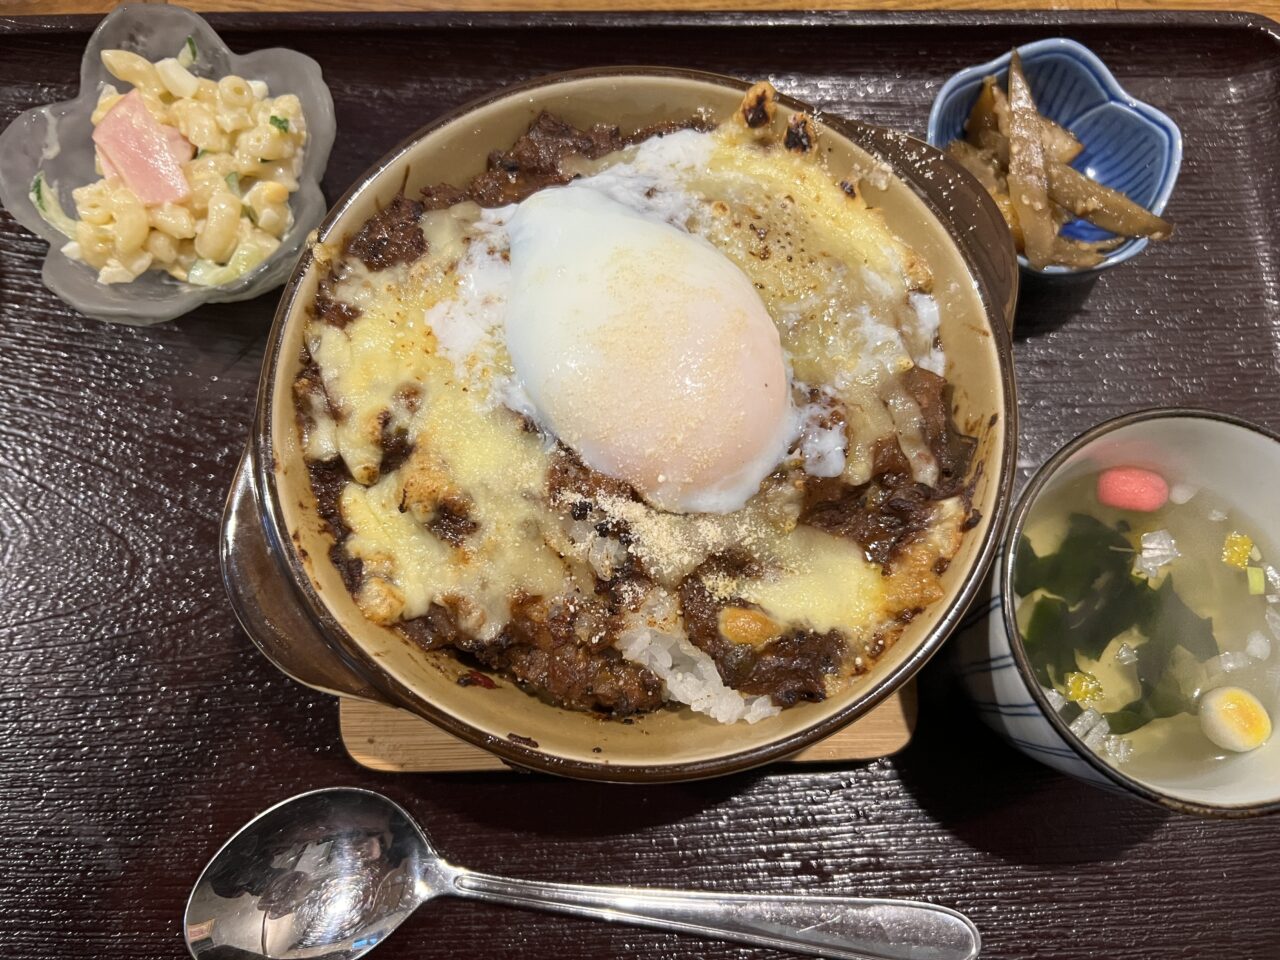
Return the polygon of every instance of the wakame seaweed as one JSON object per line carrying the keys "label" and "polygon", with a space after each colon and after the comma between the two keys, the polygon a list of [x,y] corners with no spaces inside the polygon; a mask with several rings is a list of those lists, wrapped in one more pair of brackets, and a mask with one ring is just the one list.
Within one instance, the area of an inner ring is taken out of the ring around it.
{"label": "wakame seaweed", "polygon": [[1122,708],[1105,715],[1113,734],[1127,734],[1153,720],[1192,710],[1193,704],[1183,691],[1172,670],[1175,648],[1180,646],[1201,663],[1218,654],[1211,620],[1194,614],[1177,593],[1172,575],[1165,576],[1158,587],[1130,572],[1135,551],[1127,536],[1127,523],[1112,527],[1086,514],[1074,513],[1069,517],[1067,534],[1056,552],[1039,557],[1024,535],[1015,556],[1014,591],[1025,597],[1038,590],[1045,591],[1036,601],[1023,636],[1038,679],[1044,686],[1064,687],[1066,675],[1077,670],[1076,653],[1095,661],[1118,635],[1135,628],[1147,639],[1136,646],[1136,668],[1142,695]]}

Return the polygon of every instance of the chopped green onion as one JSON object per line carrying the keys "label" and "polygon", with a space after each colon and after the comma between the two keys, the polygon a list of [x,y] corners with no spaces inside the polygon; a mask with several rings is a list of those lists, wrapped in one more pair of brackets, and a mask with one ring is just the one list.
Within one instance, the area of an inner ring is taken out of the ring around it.
{"label": "chopped green onion", "polygon": [[269,119],[270,124],[279,130],[283,133],[289,133],[289,122],[287,118],[271,115]]}
{"label": "chopped green onion", "polygon": [[1265,573],[1261,567],[1248,566],[1246,570],[1248,581],[1248,587],[1250,595],[1261,595],[1265,592],[1266,584]]}
{"label": "chopped green onion", "polygon": [[192,65],[198,57],[198,49],[192,36],[188,36],[177,56],[178,62],[184,67],[188,67]]}
{"label": "chopped green onion", "polygon": [[232,171],[225,176],[225,181],[230,190],[238,196],[239,196],[239,176],[238,172]]}

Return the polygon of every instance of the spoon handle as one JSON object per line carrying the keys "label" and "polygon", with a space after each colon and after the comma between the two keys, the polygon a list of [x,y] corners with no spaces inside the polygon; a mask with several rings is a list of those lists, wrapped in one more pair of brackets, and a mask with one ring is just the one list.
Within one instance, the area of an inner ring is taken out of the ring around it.
{"label": "spoon handle", "polygon": [[844,960],[971,960],[979,955],[979,933],[969,920],[953,910],[926,903],[886,899],[736,894],[548,883],[505,878],[461,870],[452,879],[456,895],[654,928]]}

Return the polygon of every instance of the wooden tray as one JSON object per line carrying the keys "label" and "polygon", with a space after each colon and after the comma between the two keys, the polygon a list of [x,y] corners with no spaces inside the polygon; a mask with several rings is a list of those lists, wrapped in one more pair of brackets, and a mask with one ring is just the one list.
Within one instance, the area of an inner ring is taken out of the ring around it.
{"label": "wooden tray", "polygon": [[[174,931],[199,865],[262,807],[300,791],[341,783],[387,792],[428,825],[451,861],[520,878],[918,898],[963,910],[983,931],[983,960],[1061,960],[1280,957],[1280,824],[1271,819],[1213,823],[1144,807],[1058,775],[997,742],[949,686],[944,656],[920,678],[920,719],[911,744],[890,762],[644,789],[525,777],[517,793],[490,776],[389,777],[355,766],[337,746],[332,701],[283,677],[252,649],[223,597],[217,562],[219,513],[249,426],[274,298],[208,306],[181,321],[139,331],[80,319],[42,288],[39,269],[45,248],[0,211],[0,557],[0,661],[4,667],[0,759],[0,911],[6,960],[93,956],[140,960],[179,954]],[[331,201],[397,140],[466,99],[548,71],[609,63],[661,63],[761,76],[832,111],[921,133],[935,92],[950,72],[1043,36],[1069,35],[1099,53],[1129,91],[1167,111],[1184,130],[1185,162],[1168,211],[1179,232],[1078,293],[1023,290],[1015,351],[1021,406],[1020,468],[1028,471],[1072,435],[1110,415],[1158,404],[1204,404],[1280,430],[1280,43],[1265,20],[1231,15],[1091,12],[1026,14],[781,14],[565,18],[251,16],[211,18],[235,51],[288,46],[317,58],[334,93],[340,133],[324,184]],[[748,954],[729,945],[448,900],[416,914],[375,956],[417,960],[635,957],[652,960],[735,960]],[[97,19],[0,18],[0,124],[29,107],[74,95],[81,52]]]}
{"label": "wooden tray", "polygon": [[[343,744],[353,759],[364,767],[385,772],[457,772],[496,771],[509,768],[493,754],[459,740],[413,714],[379,704],[344,698],[339,705],[340,728]],[[870,760],[896,753],[909,743],[915,726],[917,703],[914,684],[908,684],[857,722],[787,759],[791,763],[832,763]]]}

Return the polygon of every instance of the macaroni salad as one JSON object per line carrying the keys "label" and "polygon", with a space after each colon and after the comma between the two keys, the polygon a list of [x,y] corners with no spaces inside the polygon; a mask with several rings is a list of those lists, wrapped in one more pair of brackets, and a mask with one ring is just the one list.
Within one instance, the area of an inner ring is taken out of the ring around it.
{"label": "macaroni salad", "polygon": [[127,94],[105,84],[92,117],[98,181],[73,190],[77,219],[63,214],[53,188],[38,173],[30,197],[46,220],[70,238],[62,252],[94,267],[102,284],[130,282],[147,270],[163,270],[180,281],[206,286],[226,284],[259,265],[274,251],[293,220],[288,197],[297,189],[307,132],[299,100],[292,93],[271,98],[265,82],[230,75],[215,81],[191,73],[198,51],[189,37],[179,56],[153,62],[123,49],[104,50],[101,59],[112,76],[133,88]]}

